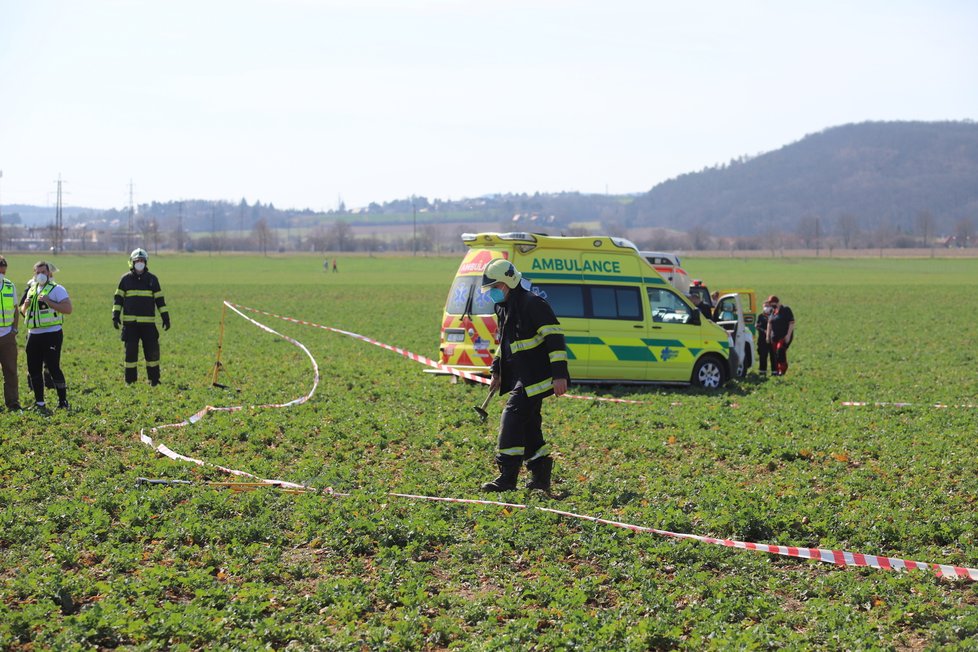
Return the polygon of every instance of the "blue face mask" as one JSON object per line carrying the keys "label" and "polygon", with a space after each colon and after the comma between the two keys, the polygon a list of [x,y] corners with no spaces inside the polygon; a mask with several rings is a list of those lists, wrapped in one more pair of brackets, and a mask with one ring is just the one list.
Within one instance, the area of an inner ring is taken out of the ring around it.
{"label": "blue face mask", "polygon": [[487,292],[490,299],[495,303],[499,303],[505,301],[505,295],[501,289],[494,287]]}

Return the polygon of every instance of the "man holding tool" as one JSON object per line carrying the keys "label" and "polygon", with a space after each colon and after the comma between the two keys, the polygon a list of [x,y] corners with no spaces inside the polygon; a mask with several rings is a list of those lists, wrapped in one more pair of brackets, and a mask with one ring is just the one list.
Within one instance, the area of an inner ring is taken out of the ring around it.
{"label": "man holding tool", "polygon": [[136,248],[129,256],[129,272],[122,276],[114,296],[112,312],[113,326],[117,329],[122,328],[121,338],[125,345],[125,382],[132,385],[137,379],[137,369],[139,345],[142,340],[147,376],[151,385],[155,386],[160,383],[160,358],[159,335],[155,321],[156,310],[161,315],[163,330],[170,330],[170,319],[159,281],[147,268],[148,254],[144,249]]}
{"label": "man holding tool", "polygon": [[500,474],[497,478],[482,485],[484,491],[497,492],[515,490],[521,465],[525,461],[532,478],[526,487],[550,491],[553,462],[543,437],[541,409],[543,399],[551,395],[560,396],[566,392],[569,379],[564,336],[552,309],[545,299],[530,291],[530,285],[512,263],[504,259],[496,259],[485,267],[481,288],[494,302],[498,325],[499,346],[492,365],[490,392],[510,392],[501,416],[496,461]]}

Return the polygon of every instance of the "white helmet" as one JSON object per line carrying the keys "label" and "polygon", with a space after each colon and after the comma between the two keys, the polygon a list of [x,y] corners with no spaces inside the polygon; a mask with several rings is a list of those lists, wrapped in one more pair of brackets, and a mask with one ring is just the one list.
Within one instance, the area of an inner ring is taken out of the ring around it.
{"label": "white helmet", "polygon": [[137,248],[132,251],[129,258],[129,269],[134,271],[134,266],[137,259],[141,259],[145,262],[149,261],[148,260],[148,254],[145,250],[141,248]]}
{"label": "white helmet", "polygon": [[516,287],[520,282],[522,275],[509,260],[498,258],[486,266],[482,279],[482,290],[498,282],[502,282],[512,289]]}

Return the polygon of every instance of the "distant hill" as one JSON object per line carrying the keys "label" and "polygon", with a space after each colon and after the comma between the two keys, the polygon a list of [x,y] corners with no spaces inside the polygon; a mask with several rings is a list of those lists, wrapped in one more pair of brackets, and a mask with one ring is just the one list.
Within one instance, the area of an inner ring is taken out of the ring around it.
{"label": "distant hill", "polygon": [[[832,127],[771,152],[739,159],[662,182],[645,193],[629,195],[584,194],[576,192],[519,194],[505,193],[453,200],[412,197],[348,210],[345,206],[327,212],[277,208],[272,204],[204,200],[156,201],[136,206],[133,229],[143,235],[161,233],[161,247],[177,246],[192,234],[195,248],[246,248],[254,245],[258,226],[280,231],[282,249],[375,246],[369,242],[333,242],[328,234],[352,227],[370,230],[371,236],[387,235],[386,248],[403,225],[410,225],[412,239],[418,226],[428,226],[445,241],[458,245],[458,231],[521,230],[569,235],[604,233],[632,238],[640,247],[684,250],[734,246],[745,249],[777,246],[905,247],[944,242],[973,247],[978,241],[978,123],[966,122],[871,122]],[[128,208],[103,210],[65,206],[65,224],[83,233],[103,232],[119,241],[130,223]],[[18,228],[53,224],[55,208],[9,205],[2,207],[7,238],[21,238]],[[400,236],[402,246],[412,246],[410,238]]]}
{"label": "distant hill", "polygon": [[978,218],[978,124],[971,122],[868,122],[830,128],[771,152],[691,173],[660,183],[634,202],[629,226],[680,228],[686,231],[697,226],[715,235],[757,235],[773,230],[794,231],[805,218],[820,218],[824,234],[844,216],[865,231],[881,228],[912,233],[923,212],[929,214],[938,234],[952,232],[956,221]]}

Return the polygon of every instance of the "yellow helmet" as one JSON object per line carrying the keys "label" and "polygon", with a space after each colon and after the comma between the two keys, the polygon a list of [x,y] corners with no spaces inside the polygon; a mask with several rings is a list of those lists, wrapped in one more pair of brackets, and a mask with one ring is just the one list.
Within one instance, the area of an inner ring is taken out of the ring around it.
{"label": "yellow helmet", "polygon": [[513,289],[518,285],[522,277],[521,274],[510,261],[501,258],[497,258],[487,265],[483,274],[481,286],[483,290],[498,282],[503,282],[508,288]]}

